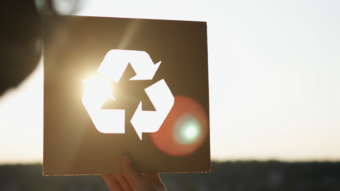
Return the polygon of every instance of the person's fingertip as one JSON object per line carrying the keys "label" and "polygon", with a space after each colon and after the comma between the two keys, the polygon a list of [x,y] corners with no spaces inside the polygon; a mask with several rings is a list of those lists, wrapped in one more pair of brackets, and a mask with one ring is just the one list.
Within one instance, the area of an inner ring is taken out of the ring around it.
{"label": "person's fingertip", "polygon": [[160,174],[158,173],[144,173],[143,175],[149,179],[156,187],[161,188],[165,188],[165,186],[161,179]]}
{"label": "person's fingertip", "polygon": [[133,186],[126,177],[122,174],[116,174],[112,176],[118,181],[120,185],[123,189],[125,191],[132,191],[134,190]]}
{"label": "person's fingertip", "polygon": [[[140,173],[135,166],[134,162],[131,156],[132,155],[126,154],[125,153],[122,157],[122,165],[124,174],[127,178],[129,180],[137,187],[140,185],[144,185],[145,182],[149,180]],[[148,182],[150,183],[152,182]]]}
{"label": "person's fingertip", "polygon": [[132,159],[130,155],[129,154],[125,154],[124,153],[123,158],[124,163],[128,164],[132,164]]}
{"label": "person's fingertip", "polygon": [[112,174],[102,174],[102,176],[110,190],[111,191],[121,191],[123,190],[120,185],[115,179]]}

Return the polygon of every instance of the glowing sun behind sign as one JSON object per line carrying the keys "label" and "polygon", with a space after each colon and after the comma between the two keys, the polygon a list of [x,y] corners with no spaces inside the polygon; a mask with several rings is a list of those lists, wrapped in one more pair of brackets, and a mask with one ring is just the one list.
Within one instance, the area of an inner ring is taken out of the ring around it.
{"label": "glowing sun behind sign", "polygon": [[[119,109],[101,109],[108,98],[115,99],[111,92],[110,81],[109,81],[102,77],[95,77],[88,80],[83,80],[88,86],[82,98],[83,103],[91,118],[97,130],[103,133],[125,133],[125,110]],[[129,80],[152,80],[161,62],[154,64],[149,54],[145,51],[123,50],[113,49],[108,52],[104,58],[97,72],[103,75],[118,84],[129,63],[133,67],[137,75]],[[145,89],[145,93],[147,94],[155,108],[157,111],[142,111],[142,102],[140,102],[131,120],[131,122],[138,136],[142,141],[142,133],[150,133],[157,132],[166,118],[174,104],[174,98],[169,88],[164,79],[161,79]]]}
{"label": "glowing sun behind sign", "polygon": [[111,86],[109,81],[102,77],[97,76],[91,78],[88,80],[82,80],[87,86],[86,90],[83,95],[82,101],[92,120],[95,126],[99,132],[106,133],[125,133],[125,111],[120,109],[101,109],[105,102],[109,98],[116,100],[112,94]]}

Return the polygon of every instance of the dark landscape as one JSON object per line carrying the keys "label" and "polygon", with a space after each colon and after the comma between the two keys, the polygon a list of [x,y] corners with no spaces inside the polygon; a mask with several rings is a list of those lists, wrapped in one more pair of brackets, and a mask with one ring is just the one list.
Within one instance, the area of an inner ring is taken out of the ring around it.
{"label": "dark landscape", "polygon": [[[340,191],[340,162],[310,162],[306,163],[302,162],[288,163],[274,161],[264,162],[248,161],[246,162],[226,162],[220,163],[212,162],[212,173],[192,173],[170,174],[161,174],[162,178],[169,191],[259,191],[271,191],[275,190],[282,191],[298,191],[302,190],[315,191]],[[42,166],[39,164],[35,165],[4,165],[0,166],[0,191],[108,191],[106,184],[100,176],[74,176],[52,177],[46,177],[42,176]]]}

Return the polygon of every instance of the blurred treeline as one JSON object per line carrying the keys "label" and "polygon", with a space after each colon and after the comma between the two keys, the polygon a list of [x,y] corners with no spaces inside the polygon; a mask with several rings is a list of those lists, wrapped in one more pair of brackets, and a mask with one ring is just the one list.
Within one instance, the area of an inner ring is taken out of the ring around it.
{"label": "blurred treeline", "polygon": [[[258,191],[267,191],[276,190],[283,191],[306,190],[311,191],[315,190],[326,191],[340,191],[340,163],[323,162],[295,163],[286,163],[273,161],[265,162],[255,162],[250,161],[246,162],[234,162],[212,163],[212,173],[192,173],[170,174],[162,174],[163,181],[170,191],[239,191],[243,190]],[[106,184],[100,176],[76,176],[46,177],[42,176],[42,165],[8,165],[0,166],[0,191],[108,191]]]}

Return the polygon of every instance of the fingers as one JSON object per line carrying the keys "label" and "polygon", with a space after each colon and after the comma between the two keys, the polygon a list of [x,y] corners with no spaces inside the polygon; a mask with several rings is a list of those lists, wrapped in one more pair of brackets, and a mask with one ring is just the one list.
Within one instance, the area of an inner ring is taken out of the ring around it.
{"label": "fingers", "polygon": [[[130,155],[126,154],[122,157],[122,163],[124,175],[102,175],[110,190],[111,191],[134,191],[133,187],[134,187],[138,190],[146,190],[150,191],[155,190],[166,190],[166,189],[160,178],[159,173],[147,174],[142,175],[141,173],[137,171],[135,167],[132,159]],[[155,188],[157,187],[158,189]]]}
{"label": "fingers", "polygon": [[144,176],[150,180],[151,180],[151,181],[156,187],[161,188],[165,188],[165,186],[161,180],[160,175],[157,173],[153,173],[151,174],[144,174]]}
{"label": "fingers", "polygon": [[113,175],[116,180],[117,180],[124,191],[132,191],[134,190],[124,175],[118,174],[120,175]]}
{"label": "fingers", "polygon": [[138,191],[138,188],[142,188],[143,190],[147,188],[150,188],[150,190],[154,190],[154,186],[150,180],[137,171],[133,163],[131,156],[127,154],[126,154],[121,158],[123,159],[122,161],[123,171],[127,178],[132,181],[132,182],[136,187]]}
{"label": "fingers", "polygon": [[110,190],[111,191],[132,191],[134,190],[128,181],[125,177],[124,175],[120,175],[104,174],[106,175],[102,175],[102,176],[104,179]]}
{"label": "fingers", "polygon": [[110,190],[111,191],[124,191],[118,182],[113,176],[114,175],[108,174],[104,174],[106,175],[102,175],[103,178],[108,186]]}

